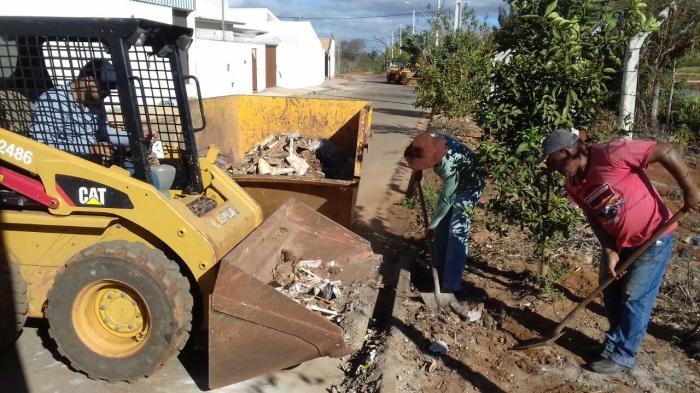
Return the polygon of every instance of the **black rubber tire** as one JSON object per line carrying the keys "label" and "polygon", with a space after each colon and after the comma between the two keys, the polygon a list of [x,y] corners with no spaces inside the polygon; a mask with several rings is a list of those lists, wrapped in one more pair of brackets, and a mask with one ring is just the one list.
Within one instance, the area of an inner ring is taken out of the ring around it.
{"label": "black rubber tire", "polygon": [[[71,260],[57,276],[54,284],[49,292],[46,313],[49,324],[49,333],[56,343],[59,352],[70,362],[71,366],[93,379],[112,381],[131,381],[151,375],[183,348],[187,341],[191,329],[193,300],[188,280],[181,273],[177,263],[169,259],[159,250],[153,250],[140,243],[130,243],[123,241],[112,241],[98,244],[85,250]],[[108,357],[94,351],[81,339],[74,326],[73,305],[82,289],[101,280],[113,280],[127,285],[140,295],[147,306],[150,321],[150,329],[145,344],[134,353],[121,357]]]}
{"label": "black rubber tire", "polygon": [[26,321],[28,311],[27,288],[26,283],[19,273],[19,266],[9,262],[2,262],[0,266],[0,351],[13,345]]}

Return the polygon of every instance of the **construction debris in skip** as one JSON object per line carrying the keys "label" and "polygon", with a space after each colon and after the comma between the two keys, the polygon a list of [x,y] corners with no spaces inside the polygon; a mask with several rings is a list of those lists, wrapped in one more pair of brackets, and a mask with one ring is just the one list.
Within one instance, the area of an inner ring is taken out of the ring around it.
{"label": "construction debris in skip", "polygon": [[289,135],[271,135],[253,147],[239,164],[231,169],[234,175],[254,174],[280,176],[298,176],[318,178],[325,178],[321,163],[316,156],[316,152],[322,143],[320,139],[301,138],[297,132]]}
{"label": "construction debris in skip", "polygon": [[285,250],[281,250],[279,262],[273,270],[273,278],[269,285],[293,300],[316,312],[332,320],[339,316],[339,306],[335,303],[342,295],[339,281],[330,279],[337,273],[338,268],[334,261],[324,262],[320,260],[304,260],[296,257]]}
{"label": "construction debris in skip", "polygon": [[352,178],[354,167],[354,159],[349,159],[341,163],[337,162],[337,146],[328,139],[315,139],[302,137],[298,133],[271,135],[255,145],[237,165],[224,167],[234,176],[250,175],[293,176],[312,178],[322,178],[347,179]]}

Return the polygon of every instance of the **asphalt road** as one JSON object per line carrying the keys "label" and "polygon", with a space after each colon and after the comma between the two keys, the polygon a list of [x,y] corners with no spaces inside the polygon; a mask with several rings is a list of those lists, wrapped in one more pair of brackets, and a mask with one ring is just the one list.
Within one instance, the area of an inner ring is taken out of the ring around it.
{"label": "asphalt road", "polygon": [[[383,223],[387,210],[400,196],[400,191],[396,185],[408,176],[408,170],[400,164],[402,153],[409,140],[409,136],[416,128],[423,112],[413,107],[414,95],[411,87],[384,83],[384,76],[361,75],[353,77],[347,84],[336,85],[337,89],[319,91],[308,96],[331,98],[361,99],[371,101],[374,109],[373,124],[374,135],[364,160],[361,184],[357,204],[356,231],[372,241],[376,252],[385,252],[385,262],[393,258],[385,244],[380,244],[388,227]],[[44,323],[40,321],[31,321],[17,341],[15,350],[0,355],[0,392],[59,392],[82,393],[94,392],[107,393],[114,392],[181,393],[202,391],[205,385],[206,359],[203,354],[186,353],[172,360],[153,376],[133,383],[110,383],[92,380],[68,367],[55,350]],[[342,363],[339,359],[322,358],[305,363],[294,369],[260,377],[213,391],[218,392],[270,392],[301,393],[326,392],[329,387],[340,382],[344,374],[340,367]]]}

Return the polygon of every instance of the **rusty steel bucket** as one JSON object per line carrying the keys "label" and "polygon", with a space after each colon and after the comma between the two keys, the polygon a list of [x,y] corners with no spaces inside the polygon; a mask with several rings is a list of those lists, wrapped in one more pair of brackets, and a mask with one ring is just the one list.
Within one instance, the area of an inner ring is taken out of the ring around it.
{"label": "rusty steel bucket", "polygon": [[369,242],[296,200],[291,199],[286,203],[222,259],[210,304],[209,317],[209,388],[216,388],[245,380],[255,376],[282,369],[319,357],[340,357],[352,352],[345,341],[342,328],[284,295],[267,284],[273,277],[273,271],[278,263],[280,254],[283,250],[306,259],[333,260],[338,268],[337,279],[347,288],[353,284],[376,278],[381,256],[373,253]]}

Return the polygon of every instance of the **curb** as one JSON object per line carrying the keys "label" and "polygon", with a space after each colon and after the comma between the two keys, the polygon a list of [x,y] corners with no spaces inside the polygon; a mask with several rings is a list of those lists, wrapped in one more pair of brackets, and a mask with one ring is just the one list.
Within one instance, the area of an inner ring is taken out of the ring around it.
{"label": "curb", "polygon": [[400,255],[398,259],[400,272],[398,278],[392,310],[390,327],[386,346],[384,351],[387,356],[384,356],[380,367],[381,379],[380,391],[390,393],[398,392],[399,384],[399,370],[397,366],[399,361],[396,357],[398,351],[389,351],[389,348],[395,347],[399,347],[406,337],[393,321],[403,321],[405,313],[403,306],[404,301],[410,294],[410,290],[411,274],[409,269],[415,259],[415,255],[417,251],[415,247],[411,247],[407,253]]}

